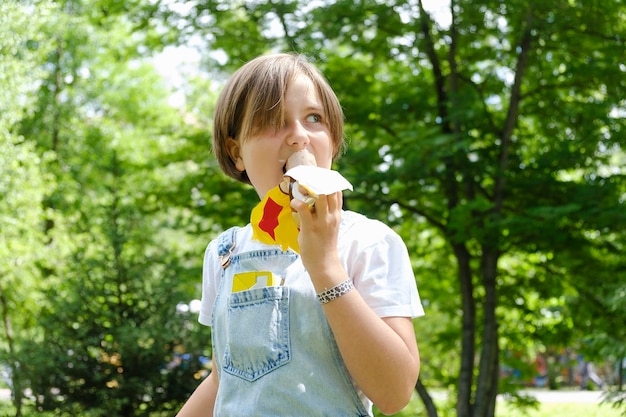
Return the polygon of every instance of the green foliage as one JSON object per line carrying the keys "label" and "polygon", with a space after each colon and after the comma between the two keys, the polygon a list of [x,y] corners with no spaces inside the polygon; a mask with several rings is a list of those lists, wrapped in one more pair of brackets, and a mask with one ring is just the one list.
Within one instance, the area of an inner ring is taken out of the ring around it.
{"label": "green foliage", "polygon": [[[495,401],[491,369],[498,343],[504,360],[511,351],[521,353],[520,363],[530,362],[536,350],[574,347],[584,333],[613,334],[618,326],[596,323],[581,327],[580,320],[592,311],[612,311],[623,303],[623,296],[609,297],[619,279],[614,267],[600,267],[608,259],[592,247],[611,245],[616,251],[623,240],[623,163],[615,164],[623,153],[619,140],[624,127],[623,113],[624,69],[619,60],[624,48],[624,17],[617,2],[453,2],[451,22],[445,22],[412,2],[343,1],[306,5],[302,2],[238,2],[220,12],[226,23],[217,18],[210,26],[194,25],[227,54],[226,69],[267,50],[295,50],[314,56],[337,91],[346,111],[349,152],[337,167],[355,183],[355,192],[346,195],[346,206],[397,225],[417,261],[416,272],[429,316],[422,319],[433,327],[417,322],[418,335],[424,335],[424,383],[477,388],[475,415],[490,415],[489,406],[481,403],[486,392]],[[229,31],[231,19],[256,23],[251,43],[241,46],[236,38],[221,36]],[[476,367],[473,348],[482,349],[484,370],[460,377],[454,370],[459,350],[469,366]],[[589,280],[599,280],[609,283],[605,294],[595,289]],[[440,250],[432,250],[433,237],[445,241]],[[273,25],[282,36],[272,36],[263,30]],[[454,293],[463,294],[467,303],[449,299]],[[461,344],[458,335],[461,327],[469,330]],[[258,43],[259,34],[265,36],[266,44]],[[600,309],[586,306],[591,299]]]}
{"label": "green foliage", "polygon": [[[257,197],[251,189],[224,178],[209,153],[212,107],[222,79],[242,62],[269,50],[293,50],[310,55],[326,74],[345,108],[349,148],[336,166],[356,187],[346,195],[345,206],[392,224],[408,244],[427,316],[414,322],[422,356],[422,383],[454,393],[472,391],[474,415],[491,415],[483,401],[497,389],[501,392],[515,392],[517,380],[495,378],[479,366],[503,364],[520,370],[525,381],[533,376],[532,359],[537,350],[551,356],[564,347],[578,347],[591,358],[624,357],[624,221],[624,98],[626,91],[623,59],[626,19],[620,2],[453,1],[453,8],[438,16],[417,2],[200,1],[187,4],[140,1],[5,1],[0,4],[0,292],[13,332],[0,331],[1,360],[20,370],[14,375],[38,395],[34,408],[59,414],[144,415],[159,411],[172,413],[192,390],[205,370],[197,358],[210,356],[210,332],[195,323],[195,315],[175,308],[199,297],[202,254],[206,243],[223,228],[245,222]],[[201,71],[184,82],[185,104],[176,110],[168,104],[170,91],[149,64],[149,56],[170,44],[188,41],[202,49]],[[438,404],[442,415],[453,415],[456,404]],[[469,415],[460,408],[468,398],[457,398],[457,417]],[[471,366],[469,374],[459,372],[463,364]]]}
{"label": "green foliage", "polygon": [[[133,27],[123,15],[98,15],[105,9],[85,10],[80,2],[65,2],[42,18],[41,36],[51,38],[48,54],[42,53],[29,84],[39,86],[25,115],[8,120],[24,139],[2,138],[2,169],[8,169],[11,175],[2,175],[2,216],[16,231],[3,227],[3,236],[15,236],[2,256],[2,270],[15,275],[3,274],[2,296],[10,295],[11,314],[31,321],[31,330],[13,325],[18,337],[2,337],[2,341],[12,342],[11,358],[15,375],[34,393],[36,410],[52,410],[59,415],[74,415],[88,409],[91,415],[147,415],[158,410],[174,412],[206,373],[206,358],[210,357],[210,334],[185,312],[177,312],[176,305],[199,297],[200,263],[212,222],[202,221],[193,210],[194,193],[187,177],[200,178],[205,159],[193,159],[201,153],[193,148],[202,146],[205,155],[209,141],[199,142],[199,127],[185,124],[183,112],[168,105],[168,91],[152,67],[137,52],[143,38],[132,35]],[[59,186],[44,188],[38,169],[55,179]],[[32,310],[22,301],[27,298],[39,302]],[[42,256],[32,261],[25,256],[34,254]]]}
{"label": "green foliage", "polygon": [[21,391],[24,387],[20,372],[19,350],[22,344],[32,339],[38,332],[36,318],[41,300],[35,290],[40,278],[38,265],[47,255],[43,231],[44,221],[48,214],[42,204],[47,188],[54,187],[54,182],[43,170],[47,157],[37,153],[34,146],[16,133],[11,127],[25,114],[32,103],[30,94],[33,90],[32,82],[26,74],[37,74],[41,58],[46,51],[46,40],[36,31],[49,4],[41,2],[41,13],[33,13],[29,16],[24,12],[32,9],[33,5],[10,1],[0,4],[0,62],[0,153],[0,254],[0,320],[2,324],[0,331],[0,366],[10,374],[10,386],[16,389],[14,400],[18,415],[21,405]]}

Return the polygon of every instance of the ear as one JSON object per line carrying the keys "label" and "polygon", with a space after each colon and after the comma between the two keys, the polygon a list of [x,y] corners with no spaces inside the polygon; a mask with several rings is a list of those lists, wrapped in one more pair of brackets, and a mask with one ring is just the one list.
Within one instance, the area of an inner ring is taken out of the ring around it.
{"label": "ear", "polygon": [[241,157],[241,149],[240,145],[238,141],[234,139],[229,137],[226,143],[226,148],[229,156],[234,163],[237,169],[242,172],[245,171],[245,166],[242,158]]}

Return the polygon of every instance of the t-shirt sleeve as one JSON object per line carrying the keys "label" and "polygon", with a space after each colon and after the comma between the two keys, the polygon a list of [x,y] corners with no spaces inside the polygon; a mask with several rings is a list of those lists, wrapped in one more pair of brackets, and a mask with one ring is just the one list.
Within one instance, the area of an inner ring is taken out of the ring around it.
{"label": "t-shirt sleeve", "polygon": [[212,326],[212,314],[213,306],[217,293],[219,282],[219,272],[220,274],[219,260],[217,252],[217,241],[212,241],[206,248],[204,256],[202,272],[202,292],[199,316],[198,321],[202,324],[208,326]]}
{"label": "t-shirt sleeve", "polygon": [[357,249],[352,252],[353,261],[348,268],[356,288],[369,306],[381,317],[408,317],[415,318],[425,315],[419,295],[407,248],[400,236],[387,226],[382,223],[375,221],[367,226],[369,238],[364,239],[366,246],[361,246],[363,242],[355,242]]}

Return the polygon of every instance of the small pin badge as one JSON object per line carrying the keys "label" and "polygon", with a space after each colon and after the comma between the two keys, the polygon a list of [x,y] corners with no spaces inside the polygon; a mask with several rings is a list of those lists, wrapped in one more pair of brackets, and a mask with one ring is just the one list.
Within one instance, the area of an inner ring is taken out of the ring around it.
{"label": "small pin badge", "polygon": [[231,261],[231,257],[235,244],[233,243],[231,247],[229,249],[228,254],[219,257],[220,259],[220,264],[223,269],[225,269],[230,265]]}

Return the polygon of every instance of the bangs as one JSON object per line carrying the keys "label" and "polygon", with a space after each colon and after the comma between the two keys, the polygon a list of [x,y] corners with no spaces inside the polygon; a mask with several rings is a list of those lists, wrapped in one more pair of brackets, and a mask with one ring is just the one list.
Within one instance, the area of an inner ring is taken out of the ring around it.
{"label": "bangs", "polygon": [[275,91],[274,94],[268,94],[258,98],[250,104],[254,107],[250,109],[250,126],[247,128],[249,135],[264,131],[270,128],[280,128],[284,119],[284,92]]}
{"label": "bangs", "polygon": [[287,89],[291,81],[297,75],[297,67],[292,63],[284,62],[290,66],[286,69],[278,63],[272,66],[268,66],[264,71],[258,71],[250,81],[246,109],[244,114],[248,115],[242,122],[241,131],[243,140],[253,134],[271,128],[276,128],[281,127],[284,119],[284,102]]}

